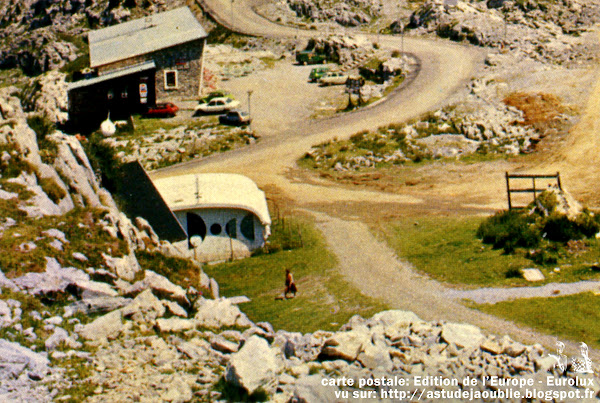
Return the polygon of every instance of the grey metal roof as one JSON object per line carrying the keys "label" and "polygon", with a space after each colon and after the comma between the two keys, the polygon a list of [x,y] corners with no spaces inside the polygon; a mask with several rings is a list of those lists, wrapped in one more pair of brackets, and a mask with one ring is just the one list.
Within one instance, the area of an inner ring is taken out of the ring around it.
{"label": "grey metal roof", "polygon": [[68,91],[75,89],[81,88],[93,85],[116,78],[125,76],[156,68],[154,61],[149,61],[143,63],[113,71],[98,77],[95,77],[90,79],[86,79],[74,82],[68,84]]}
{"label": "grey metal roof", "polygon": [[90,56],[90,67],[96,67],[178,45],[195,40],[207,37],[207,33],[187,7],[182,7],[176,9],[94,31],[88,33]]}

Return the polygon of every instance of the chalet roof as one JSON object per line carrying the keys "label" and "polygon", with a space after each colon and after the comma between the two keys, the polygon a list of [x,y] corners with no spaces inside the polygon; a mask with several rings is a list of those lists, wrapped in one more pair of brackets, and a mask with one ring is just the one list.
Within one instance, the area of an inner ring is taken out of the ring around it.
{"label": "chalet roof", "polygon": [[177,211],[208,208],[232,208],[245,210],[254,213],[263,225],[270,225],[271,221],[264,192],[260,190],[252,180],[242,175],[232,174],[213,173],[211,174],[191,174],[153,180],[154,184],[165,201],[172,211]]}
{"label": "chalet roof", "polygon": [[123,60],[207,37],[207,33],[187,7],[182,7],[173,10],[134,20],[113,26],[89,32],[88,35],[90,55],[90,67],[93,68]]}
{"label": "chalet roof", "polygon": [[154,61],[149,61],[143,63],[128,67],[112,71],[104,75],[88,79],[79,80],[68,84],[68,91],[75,89],[91,86],[102,82],[111,80],[117,78],[122,77],[133,74],[138,73],[156,68]]}

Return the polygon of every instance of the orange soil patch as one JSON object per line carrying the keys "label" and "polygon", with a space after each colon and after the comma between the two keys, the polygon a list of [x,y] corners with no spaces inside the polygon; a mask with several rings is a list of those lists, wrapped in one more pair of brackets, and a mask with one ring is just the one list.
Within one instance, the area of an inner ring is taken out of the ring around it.
{"label": "orange soil patch", "polygon": [[514,92],[504,99],[505,104],[516,108],[522,111],[524,115],[524,120],[521,124],[533,127],[542,133],[545,129],[556,128],[559,115],[567,112],[567,108],[562,104],[562,100],[555,95],[544,93],[533,93]]}

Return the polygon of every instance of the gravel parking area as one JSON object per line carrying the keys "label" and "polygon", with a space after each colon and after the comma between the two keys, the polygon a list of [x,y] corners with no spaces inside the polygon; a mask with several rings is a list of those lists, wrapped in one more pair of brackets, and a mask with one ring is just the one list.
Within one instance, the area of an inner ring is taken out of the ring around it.
{"label": "gravel parking area", "polygon": [[309,73],[314,66],[304,66],[296,65],[289,57],[276,63],[273,67],[245,77],[231,79],[220,83],[221,88],[231,91],[241,103],[241,109],[248,110],[248,91],[253,91],[250,97],[250,107],[253,120],[252,129],[260,136],[270,136],[284,132],[296,122],[304,121],[313,117],[336,113],[336,109],[346,107],[347,96],[344,92],[344,86],[338,86],[322,87],[315,83],[308,82]]}

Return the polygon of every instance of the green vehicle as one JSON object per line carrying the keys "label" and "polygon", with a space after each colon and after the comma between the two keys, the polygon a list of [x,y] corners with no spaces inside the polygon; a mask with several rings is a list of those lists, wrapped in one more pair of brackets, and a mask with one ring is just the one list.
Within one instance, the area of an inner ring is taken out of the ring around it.
{"label": "green vehicle", "polygon": [[318,53],[312,50],[306,50],[304,51],[296,52],[296,60],[298,64],[317,64],[326,62],[326,55]]}
{"label": "green vehicle", "polygon": [[309,81],[312,82],[316,82],[322,77],[329,71],[329,67],[317,67],[312,69],[309,75]]}

